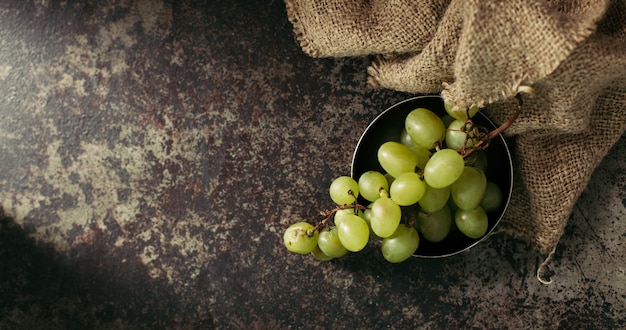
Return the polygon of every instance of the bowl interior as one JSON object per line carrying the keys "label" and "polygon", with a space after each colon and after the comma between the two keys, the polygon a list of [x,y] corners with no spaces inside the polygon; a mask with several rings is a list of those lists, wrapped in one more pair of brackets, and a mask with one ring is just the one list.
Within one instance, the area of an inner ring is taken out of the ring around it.
{"label": "bowl interior", "polygon": [[[365,171],[374,170],[384,172],[377,159],[377,153],[379,146],[388,141],[399,141],[405,118],[411,111],[419,107],[427,108],[441,116],[446,114],[441,96],[419,96],[405,100],[392,106],[383,112],[368,125],[357,144],[352,161],[351,176],[357,180]],[[418,257],[441,257],[453,255],[464,251],[472,247],[489,236],[499,222],[507,207],[510,199],[513,182],[513,172],[511,155],[505,140],[502,136],[497,136],[486,150],[488,165],[486,173],[487,179],[497,184],[503,192],[503,202],[499,210],[488,214],[489,222],[487,234],[479,239],[472,239],[465,236],[457,230],[450,233],[446,239],[438,243],[432,243],[420,238],[419,247],[414,255]],[[480,111],[471,119],[477,124],[493,129],[495,125]]]}

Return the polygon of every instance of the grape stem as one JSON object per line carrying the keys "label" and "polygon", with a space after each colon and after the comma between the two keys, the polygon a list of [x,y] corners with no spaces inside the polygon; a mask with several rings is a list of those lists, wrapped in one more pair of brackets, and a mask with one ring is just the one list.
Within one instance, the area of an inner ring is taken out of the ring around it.
{"label": "grape stem", "polygon": [[462,154],[465,159],[468,156],[476,150],[481,149],[486,149],[494,138],[495,138],[502,133],[508,128],[512,125],[519,115],[522,109],[523,105],[523,101],[522,97],[520,93],[514,95],[518,101],[518,105],[516,111],[505,122],[495,129],[491,131],[478,141],[473,147],[463,150]]}
{"label": "grape stem", "polygon": [[354,209],[356,214],[359,210],[366,210],[368,206],[361,205],[356,202],[354,204],[338,206],[330,210],[324,211],[320,211],[320,215],[324,218],[311,230],[311,236],[316,231],[320,231],[323,227],[327,226],[331,219],[333,219],[333,215],[337,212],[341,210],[350,209]]}

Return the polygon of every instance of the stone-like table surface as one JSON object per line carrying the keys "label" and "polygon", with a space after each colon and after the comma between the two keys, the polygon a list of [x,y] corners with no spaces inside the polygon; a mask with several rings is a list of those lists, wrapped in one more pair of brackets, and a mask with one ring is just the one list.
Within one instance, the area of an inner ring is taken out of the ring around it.
{"label": "stone-like table surface", "polygon": [[626,140],[622,138],[604,161],[576,206],[550,268],[554,282],[550,286],[539,283],[534,275],[544,257],[518,239],[500,234],[464,254],[445,259],[412,259],[396,266],[385,262],[375,247],[328,263],[288,253],[282,245],[282,230],[297,220],[315,220],[319,211],[329,207],[328,185],[335,176],[349,174],[352,151],[363,129],[379,112],[410,95],[369,87],[365,71],[370,58],[314,59],[304,55],[297,44],[282,1],[211,1],[117,0],[97,1],[5,0],[0,7],[0,203],[5,215],[0,223],[0,329],[403,329],[414,328],[609,329],[626,327],[626,246]]}

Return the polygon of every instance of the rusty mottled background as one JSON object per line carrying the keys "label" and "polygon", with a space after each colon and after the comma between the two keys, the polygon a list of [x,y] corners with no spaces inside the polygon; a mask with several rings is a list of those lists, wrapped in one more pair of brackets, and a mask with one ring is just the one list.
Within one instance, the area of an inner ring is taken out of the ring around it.
{"label": "rusty mottled background", "polygon": [[388,265],[375,247],[326,264],[288,253],[281,245],[282,231],[295,220],[315,220],[318,211],[331,205],[326,190],[332,178],[349,173],[352,151],[363,129],[379,112],[410,95],[368,87],[365,72],[370,58],[311,59],[298,47],[282,1],[48,0],[5,0],[0,2],[0,203],[5,214],[0,223],[0,329],[307,329],[508,328],[515,329],[626,328],[626,141],[623,137],[604,160],[575,208],[551,266],[552,285],[539,284],[534,274],[544,257],[513,237],[498,235],[465,254],[443,260],[411,260],[399,265]]}

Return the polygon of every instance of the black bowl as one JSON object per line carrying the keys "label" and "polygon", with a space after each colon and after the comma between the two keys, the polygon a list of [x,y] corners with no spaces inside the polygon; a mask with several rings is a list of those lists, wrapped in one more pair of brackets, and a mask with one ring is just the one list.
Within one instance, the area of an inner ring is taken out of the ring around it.
{"label": "black bowl", "polygon": [[[390,141],[399,141],[406,116],[413,110],[420,107],[429,109],[441,116],[446,114],[442,98],[438,96],[418,96],[395,104],[383,112],[368,125],[356,146],[352,162],[351,175],[356,181],[365,171],[374,170],[385,173],[377,159],[378,148],[384,143]],[[493,139],[486,151],[488,162],[488,168],[486,174],[488,180],[497,184],[503,192],[503,201],[500,209],[488,214],[489,222],[487,233],[482,238],[476,239],[468,238],[457,230],[451,232],[445,240],[437,243],[432,243],[420,238],[420,244],[414,256],[418,257],[433,258],[451,256],[467,250],[486,239],[500,221],[509,203],[513,184],[513,171],[511,155],[505,139],[500,135]],[[496,128],[493,122],[486,117],[482,112],[478,112],[472,119],[477,124],[492,129]]]}

